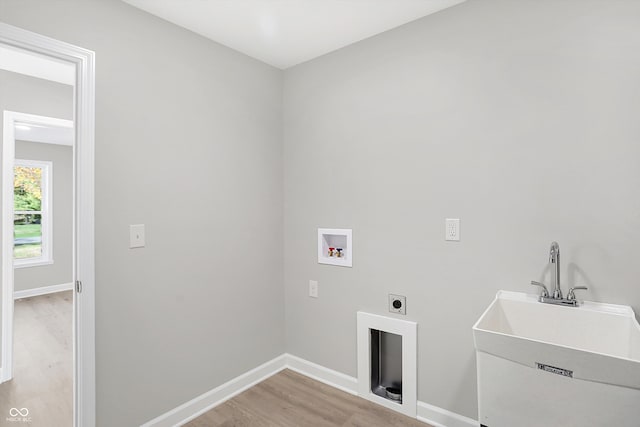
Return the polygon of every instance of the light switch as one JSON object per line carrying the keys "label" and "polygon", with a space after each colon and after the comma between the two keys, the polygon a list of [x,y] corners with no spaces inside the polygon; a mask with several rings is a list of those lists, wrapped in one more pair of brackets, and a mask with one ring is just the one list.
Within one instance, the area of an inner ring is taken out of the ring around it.
{"label": "light switch", "polygon": [[130,248],[140,248],[145,246],[145,224],[139,224],[137,225],[130,225]]}
{"label": "light switch", "polygon": [[309,296],[314,298],[318,298],[318,282],[316,281],[310,280],[309,283]]}

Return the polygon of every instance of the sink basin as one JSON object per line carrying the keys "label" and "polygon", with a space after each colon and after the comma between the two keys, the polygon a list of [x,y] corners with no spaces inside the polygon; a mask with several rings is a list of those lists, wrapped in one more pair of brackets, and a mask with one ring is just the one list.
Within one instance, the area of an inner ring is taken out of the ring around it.
{"label": "sink basin", "polygon": [[502,426],[595,426],[608,425],[637,427],[640,423],[640,327],[631,308],[627,306],[588,302],[574,308],[540,303],[537,296],[514,292],[500,291],[493,302],[473,327],[478,369],[479,414],[481,423],[487,427]]}

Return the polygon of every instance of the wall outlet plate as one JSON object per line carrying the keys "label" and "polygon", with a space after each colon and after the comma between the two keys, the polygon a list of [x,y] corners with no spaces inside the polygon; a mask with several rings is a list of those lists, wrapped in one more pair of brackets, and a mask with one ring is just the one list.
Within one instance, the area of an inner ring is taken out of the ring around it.
{"label": "wall outlet plate", "polygon": [[460,219],[455,219],[447,218],[445,221],[446,225],[445,238],[446,241],[460,241]]}
{"label": "wall outlet plate", "polygon": [[389,312],[401,314],[406,315],[406,297],[404,296],[389,294]]}

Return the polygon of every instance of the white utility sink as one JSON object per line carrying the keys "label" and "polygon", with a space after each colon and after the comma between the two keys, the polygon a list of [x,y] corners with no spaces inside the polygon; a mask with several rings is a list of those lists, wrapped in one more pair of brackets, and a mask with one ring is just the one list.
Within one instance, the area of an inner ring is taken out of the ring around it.
{"label": "white utility sink", "polygon": [[495,299],[473,327],[478,369],[479,414],[481,424],[488,427],[597,426],[640,427],[640,326],[631,307],[626,306],[587,302],[577,307],[569,307],[540,303],[537,296],[514,292],[499,291]]}

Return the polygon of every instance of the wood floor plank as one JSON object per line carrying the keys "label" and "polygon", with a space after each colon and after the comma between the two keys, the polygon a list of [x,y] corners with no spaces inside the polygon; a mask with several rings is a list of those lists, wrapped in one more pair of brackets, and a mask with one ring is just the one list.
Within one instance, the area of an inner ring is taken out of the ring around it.
{"label": "wood floor plank", "polygon": [[377,427],[430,427],[424,423],[304,376],[290,370],[285,370],[260,383],[186,424],[187,427]]}
{"label": "wood floor plank", "polygon": [[14,307],[14,366],[13,379],[0,385],[0,426],[5,422],[11,408],[28,408],[31,423],[13,422],[11,424],[20,425],[25,424],[34,427],[71,427],[73,422],[72,335],[72,302],[73,296],[71,290],[52,294],[17,300]]}

